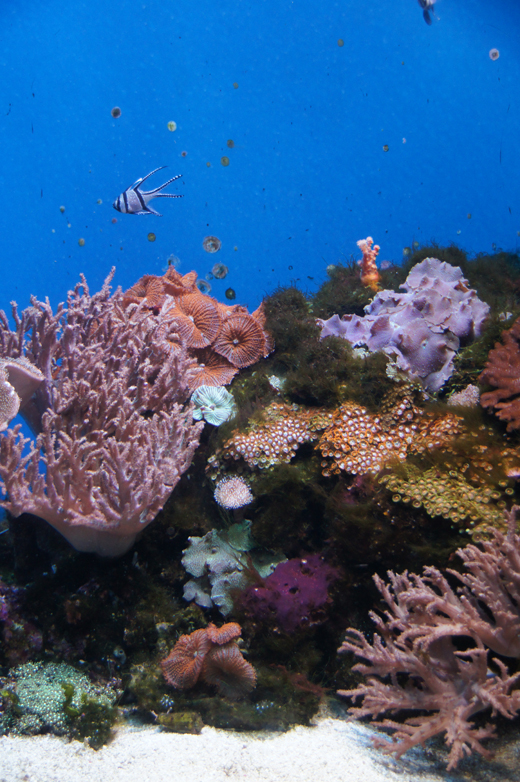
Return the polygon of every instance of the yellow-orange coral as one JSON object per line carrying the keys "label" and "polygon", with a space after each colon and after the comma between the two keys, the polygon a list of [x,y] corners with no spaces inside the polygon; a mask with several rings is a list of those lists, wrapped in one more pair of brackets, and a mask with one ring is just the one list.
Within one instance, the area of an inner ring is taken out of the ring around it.
{"label": "yellow-orange coral", "polygon": [[345,403],[334,413],[331,423],[323,433],[317,446],[327,461],[322,461],[323,473],[326,476],[344,471],[353,474],[378,473],[386,464],[396,460],[404,461],[409,453],[419,453],[432,448],[440,447],[461,431],[460,418],[452,414],[439,417],[426,413],[412,404],[410,400],[404,399],[389,412],[377,415],[371,414],[364,408],[351,402]]}
{"label": "yellow-orange coral", "polygon": [[[281,462],[289,462],[294,456],[298,448],[302,443],[314,440],[318,437],[317,430],[325,427],[332,417],[332,413],[316,409],[306,409],[293,405],[273,403],[264,411],[265,422],[261,424],[253,424],[247,433],[236,432],[223,446],[222,455],[224,459],[244,459],[250,467],[257,467],[264,469]],[[217,460],[214,458],[210,460],[210,466]]]}

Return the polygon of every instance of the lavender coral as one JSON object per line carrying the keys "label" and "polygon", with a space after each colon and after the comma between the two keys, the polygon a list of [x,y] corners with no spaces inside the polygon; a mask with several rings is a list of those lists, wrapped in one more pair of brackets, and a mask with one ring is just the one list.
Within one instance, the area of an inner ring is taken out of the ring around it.
{"label": "lavender coral", "polygon": [[469,288],[460,268],[433,258],[428,258],[412,268],[404,284],[405,293],[397,293],[391,290],[380,291],[366,308],[364,317],[348,314],[341,319],[336,314],[326,321],[318,320],[322,339],[328,336],[338,336],[351,342],[353,346],[366,345],[371,352],[381,350],[395,359],[399,368],[420,381],[429,392],[438,391],[453,372],[453,359],[462,341],[469,341],[479,334],[490,307],[479,299],[475,291]]}
{"label": "lavender coral", "polygon": [[176,322],[154,317],[141,306],[123,307],[121,290],[110,295],[111,272],[100,292],[91,297],[85,278],[69,293],[67,306],[60,305],[54,314],[50,305],[33,298],[31,306],[19,314],[16,305],[12,306],[16,330],[11,331],[5,314],[0,312],[0,356],[19,359],[23,355],[43,373],[44,379],[22,412],[37,435],[36,443],[22,436],[18,425],[0,438],[0,477],[8,497],[0,504],[16,517],[27,511],[51,523],[76,549],[114,556],[122,554],[131,546],[138,532],[154,519],[192,459],[203,423],[193,423],[191,408],[183,409],[196,368],[176,331]]}
{"label": "lavender coral", "polygon": [[399,756],[412,747],[442,732],[450,749],[448,770],[454,768],[462,757],[475,751],[488,758],[490,754],[480,741],[495,736],[493,725],[477,728],[472,721],[474,714],[489,709],[508,718],[514,718],[520,709],[520,691],[514,688],[520,674],[510,675],[504,661],[490,655],[489,650],[504,657],[520,657],[520,537],[515,533],[516,507],[508,514],[508,536],[496,531],[493,540],[485,542],[479,547],[471,545],[457,551],[467,571],[462,574],[448,570],[462,585],[456,593],[441,573],[433,567],[425,568],[423,576],[389,573],[390,586],[375,575],[375,582],[387,606],[384,617],[371,613],[377,631],[372,644],[357,630],[350,628],[339,652],[351,651],[367,662],[358,664],[353,668],[368,677],[367,683],[338,694],[353,698],[363,697],[363,705],[349,709],[356,717],[377,716],[385,712],[414,711],[432,713],[407,719],[402,724],[389,718],[375,724],[395,730],[394,743],[378,738],[378,746]]}

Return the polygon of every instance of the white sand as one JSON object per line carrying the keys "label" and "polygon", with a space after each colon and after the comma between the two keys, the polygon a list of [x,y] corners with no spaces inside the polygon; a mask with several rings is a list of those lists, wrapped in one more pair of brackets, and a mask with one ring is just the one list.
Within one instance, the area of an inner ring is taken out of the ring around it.
{"label": "white sand", "polygon": [[328,718],[319,720],[315,727],[297,727],[286,733],[236,733],[205,727],[200,735],[182,735],[163,732],[155,727],[137,730],[127,727],[119,728],[115,738],[109,745],[96,752],[78,742],[69,742],[53,737],[0,737],[0,782],[227,782],[234,779],[243,782],[379,782],[443,782],[456,778],[443,772],[433,772],[421,749],[414,751],[398,762],[374,750],[370,741],[373,731],[366,725]]}

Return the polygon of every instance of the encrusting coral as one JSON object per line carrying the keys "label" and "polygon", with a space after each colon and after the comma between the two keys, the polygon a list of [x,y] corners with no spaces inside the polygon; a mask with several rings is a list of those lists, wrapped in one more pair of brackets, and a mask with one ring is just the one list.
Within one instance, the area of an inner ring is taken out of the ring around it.
{"label": "encrusting coral", "polygon": [[203,423],[193,423],[190,407],[183,409],[192,379],[198,371],[193,359],[188,358],[173,321],[167,326],[142,307],[123,307],[121,290],[110,295],[111,272],[99,293],[91,296],[85,278],[69,294],[66,308],[61,304],[54,314],[48,301],[44,304],[33,298],[31,307],[19,314],[15,306],[12,311],[16,327],[12,332],[3,313],[0,319],[0,353],[4,357],[19,359],[22,354],[45,375],[32,398],[25,406],[22,413],[38,436],[35,442],[21,436],[19,424],[0,438],[0,477],[8,496],[0,504],[14,516],[27,512],[40,517],[57,529],[77,549],[115,557],[129,549],[139,531],[153,520],[191,462]]}
{"label": "encrusting coral", "polygon": [[[394,502],[410,502],[414,508],[424,507],[430,516],[441,516],[465,527],[475,540],[490,536],[493,530],[502,525],[504,500],[501,492],[489,486],[472,486],[458,470],[442,472],[435,467],[422,472],[416,467],[411,465],[406,467],[406,477],[395,475],[385,475],[380,480],[393,495]],[[499,505],[495,504],[497,500],[502,500]]]}
{"label": "encrusting coral", "polygon": [[426,413],[415,405],[410,397],[403,395],[402,399],[392,408],[377,415],[369,413],[364,407],[351,403],[346,403],[333,413],[329,424],[321,436],[316,447],[327,461],[322,461],[323,473],[326,477],[344,471],[351,474],[377,473],[386,465],[395,460],[404,461],[409,453],[418,453],[440,447],[455,437],[461,430],[461,419],[453,414],[442,416]]}
{"label": "encrusting coral", "polygon": [[512,658],[520,658],[520,536],[515,532],[517,507],[507,513],[508,533],[495,532],[492,540],[457,550],[467,572],[447,571],[462,585],[456,592],[444,576],[434,567],[425,568],[422,576],[389,573],[390,585],[374,575],[375,583],[387,606],[383,616],[370,613],[377,630],[372,644],[358,629],[349,628],[339,652],[351,652],[366,662],[357,664],[354,669],[367,677],[367,682],[353,689],[337,691],[342,696],[363,699],[362,705],[348,710],[357,718],[401,711],[432,712],[424,716],[409,717],[402,723],[387,718],[374,724],[394,730],[393,742],[377,738],[376,746],[400,756],[412,747],[439,733],[444,733],[446,743],[450,747],[448,769],[453,769],[462,757],[475,751],[488,758],[492,755],[480,742],[495,735],[494,727],[490,723],[479,728],[471,721],[474,715],[488,709],[512,720],[520,709],[520,690],[513,688],[520,678],[520,673],[510,675],[504,662],[489,652]]}
{"label": "encrusting coral", "polygon": [[510,431],[520,428],[520,318],[518,318],[510,329],[503,332],[502,336],[503,344],[497,343],[490,352],[486,366],[480,376],[479,381],[494,386],[496,390],[483,393],[481,397],[481,405],[486,408],[493,407],[500,419],[508,422],[506,430]]}
{"label": "encrusting coral", "polygon": [[241,634],[240,625],[232,622],[217,628],[212,622],[204,629],[197,630],[190,634],[181,636],[167,658],[160,663],[166,682],[179,689],[188,689],[194,686],[200,678],[208,684],[215,686],[220,694],[232,699],[236,699],[242,697],[252,690],[256,683],[256,671],[243,657],[237,644],[237,640]]}

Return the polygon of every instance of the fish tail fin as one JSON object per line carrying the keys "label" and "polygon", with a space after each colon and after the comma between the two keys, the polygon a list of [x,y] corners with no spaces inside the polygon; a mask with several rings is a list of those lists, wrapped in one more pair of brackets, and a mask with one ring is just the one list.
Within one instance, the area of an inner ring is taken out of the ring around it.
{"label": "fish tail fin", "polygon": [[168,185],[174,181],[180,178],[182,175],[178,175],[173,177],[163,184],[153,190],[147,192],[147,195],[157,194],[158,193],[162,190]]}

